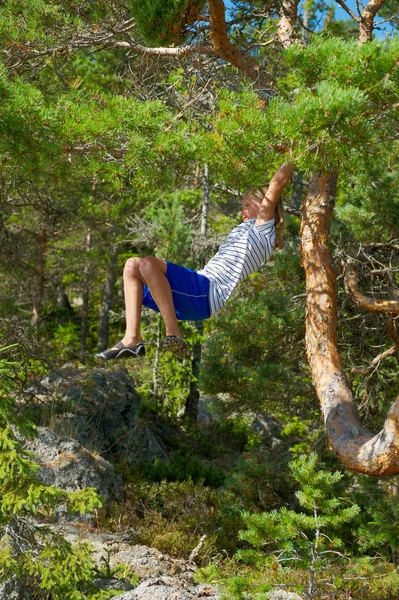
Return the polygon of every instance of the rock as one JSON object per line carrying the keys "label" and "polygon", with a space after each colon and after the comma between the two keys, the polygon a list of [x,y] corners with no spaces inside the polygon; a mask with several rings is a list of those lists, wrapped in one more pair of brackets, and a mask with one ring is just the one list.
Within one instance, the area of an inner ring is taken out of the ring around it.
{"label": "rock", "polygon": [[69,524],[62,524],[61,528],[57,528],[69,542],[74,544],[80,541],[86,541],[90,543],[93,549],[93,559],[97,565],[108,561],[111,568],[121,564],[129,566],[132,572],[143,578],[150,578],[167,575],[176,576],[189,582],[193,582],[192,576],[196,566],[181,559],[169,557],[155,548],[134,544],[134,532],[130,531],[123,534],[112,534],[91,532],[86,529],[81,529]]}
{"label": "rock", "polygon": [[55,373],[50,373],[29,388],[25,396],[31,411],[36,412],[36,421],[50,421],[55,432],[77,440],[85,447],[109,459],[115,456],[125,459],[129,465],[139,461],[168,460],[168,454],[164,443],[160,424],[151,418],[144,418],[139,415],[140,398],[136,391],[132,380],[126,371],[122,369],[115,371],[103,368],[96,369],[76,368],[68,366]]}
{"label": "rock", "polygon": [[[196,566],[181,559],[176,559],[164,554],[156,549],[130,543],[125,539],[130,535],[123,534],[112,534],[91,532],[71,525],[63,525],[57,528],[69,542],[89,541],[93,548],[93,559],[97,565],[104,566],[104,561],[108,561],[110,570],[121,564],[130,567],[130,571],[139,576],[143,581],[134,589],[118,596],[118,600],[219,600],[215,586],[196,584],[193,577]],[[134,538],[135,533],[131,532],[130,536]],[[112,589],[122,589],[116,587]]]}
{"label": "rock", "polygon": [[274,450],[283,443],[280,436],[283,427],[278,421],[262,413],[259,413],[253,416],[253,420],[251,424],[252,429],[259,435],[261,443],[272,450]]}
{"label": "rock", "polygon": [[200,396],[198,403],[197,423],[202,426],[207,426],[213,423],[217,422],[221,420],[217,413],[211,409],[216,402],[220,402],[219,398],[212,396]]}
{"label": "rock", "polygon": [[31,600],[31,596],[25,588],[24,582],[20,580],[21,581],[16,580],[13,576],[13,578],[9,579],[0,585],[0,600]]}
{"label": "rock", "polygon": [[105,579],[99,579],[94,579],[93,584],[98,588],[104,590],[116,590],[129,591],[135,588],[129,582],[115,578]]}
{"label": "rock", "polygon": [[302,599],[298,594],[290,592],[283,590],[274,590],[268,598],[268,600],[302,600]]}
{"label": "rock", "polygon": [[147,580],[143,582],[134,590],[118,596],[118,600],[217,600],[220,598],[216,593],[215,589],[211,586],[203,585],[189,585],[182,582],[171,577],[164,576]]}
{"label": "rock", "polygon": [[[249,413],[245,415],[249,417],[252,430],[258,434],[262,445],[275,451],[283,442],[280,437],[281,432],[283,427],[277,420],[263,413]],[[222,404],[228,404],[231,398],[228,394],[220,394],[217,396],[203,396],[199,398],[198,408],[197,423],[205,428],[217,422],[222,422],[224,419],[216,408]]]}
{"label": "rock", "polygon": [[[54,485],[60,489],[68,491],[76,491],[88,487],[94,488],[107,501],[120,498],[121,492],[121,478],[115,474],[114,467],[103,458],[90,452],[84,448],[76,441],[59,435],[44,427],[38,427],[37,436],[32,440],[25,440],[21,435],[16,433],[17,437],[23,442],[24,449],[31,451],[40,467],[38,477],[44,485]],[[56,517],[62,520],[75,519],[78,517],[68,516],[65,506],[60,506],[56,512]],[[89,516],[84,520],[90,520]]]}

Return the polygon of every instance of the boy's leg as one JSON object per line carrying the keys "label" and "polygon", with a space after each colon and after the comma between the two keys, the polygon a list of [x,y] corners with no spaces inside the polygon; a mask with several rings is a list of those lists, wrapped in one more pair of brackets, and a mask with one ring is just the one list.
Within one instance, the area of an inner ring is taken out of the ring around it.
{"label": "boy's leg", "polygon": [[165,261],[155,257],[151,256],[139,260],[139,268],[142,278],[150,290],[152,296],[158,307],[164,321],[167,336],[176,336],[181,338],[182,336],[179,328],[173,301],[171,287],[166,277],[167,265]]}
{"label": "boy's leg", "polygon": [[126,261],[123,275],[126,318],[126,330],[124,338],[120,341],[126,346],[130,346],[136,344],[141,341],[141,335],[140,328],[143,294],[143,289],[145,281],[142,278],[139,267],[141,259],[137,257],[133,257]]}

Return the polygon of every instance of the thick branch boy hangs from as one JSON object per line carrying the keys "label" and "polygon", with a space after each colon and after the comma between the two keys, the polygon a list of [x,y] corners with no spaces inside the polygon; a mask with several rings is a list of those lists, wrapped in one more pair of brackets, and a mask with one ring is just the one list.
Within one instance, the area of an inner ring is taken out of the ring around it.
{"label": "thick branch boy hangs from", "polygon": [[143,305],[161,313],[166,329],[166,336],[162,342],[163,349],[172,351],[176,355],[182,358],[187,355],[187,346],[179,330],[178,320],[203,320],[218,312],[224,305],[239,283],[261,267],[269,258],[275,245],[278,245],[283,223],[280,196],[292,175],[292,165],[287,163],[279,168],[272,178],[267,189],[246,192],[242,198],[242,214],[243,223],[234,228],[216,254],[201,270],[195,271],[152,256],[143,258],[133,257],[127,260],[124,270],[124,291],[126,311],[126,331],[122,341],[109,349],[96,354],[97,358],[108,360],[121,358],[145,356],[145,349],[140,330],[141,313]]}

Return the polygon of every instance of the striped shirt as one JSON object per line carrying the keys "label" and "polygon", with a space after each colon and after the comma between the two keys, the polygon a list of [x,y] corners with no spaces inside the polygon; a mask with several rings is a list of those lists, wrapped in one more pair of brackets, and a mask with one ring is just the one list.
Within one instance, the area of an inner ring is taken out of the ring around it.
{"label": "striped shirt", "polygon": [[209,296],[210,307],[212,315],[219,311],[224,305],[239,283],[256,271],[268,260],[271,255],[275,241],[275,219],[270,220],[259,226],[255,226],[256,219],[250,219],[236,227],[228,236],[226,241],[219,249],[216,255],[198,273],[207,277],[211,281]]}

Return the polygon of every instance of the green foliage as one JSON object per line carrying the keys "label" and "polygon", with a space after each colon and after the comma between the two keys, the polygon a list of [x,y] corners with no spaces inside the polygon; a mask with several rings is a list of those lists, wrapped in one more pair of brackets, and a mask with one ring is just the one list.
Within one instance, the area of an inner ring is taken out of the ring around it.
{"label": "green foliage", "polygon": [[234,502],[234,496],[226,492],[214,490],[199,483],[195,484],[192,480],[181,482],[169,482],[153,483],[142,481],[128,484],[126,501],[112,507],[110,516],[103,521],[105,527],[123,531],[127,528],[134,528],[136,542],[155,547],[172,555],[187,558],[199,542],[202,535],[207,536],[199,553],[198,560],[199,564],[207,564],[215,554],[225,551],[234,552],[237,546],[237,533],[242,525],[240,514]]}
{"label": "green foliage", "polygon": [[167,46],[184,38],[184,33],[189,25],[191,25],[197,18],[201,10],[205,4],[205,0],[129,0],[128,6],[135,20],[139,32],[148,44],[158,46]]}
{"label": "green foliage", "polygon": [[225,482],[225,488],[235,494],[240,508],[249,511],[267,511],[278,508],[287,503],[291,492],[292,483],[287,476],[285,467],[290,457],[287,452],[276,450],[267,450],[262,446],[258,448],[251,448],[241,455]]}
{"label": "green foliage", "polygon": [[[229,402],[223,402],[227,414],[237,411],[244,412],[248,410],[257,411],[267,410],[277,414],[283,403],[285,413],[288,408],[294,410],[296,402],[287,406],[286,397],[297,398],[303,393],[307,393],[309,389],[306,372],[301,369],[302,354],[295,355],[292,348],[296,346],[295,335],[300,336],[300,320],[303,308],[295,303],[291,309],[286,309],[291,297],[301,290],[302,282],[296,273],[298,257],[287,251],[276,256],[273,268],[266,268],[265,272],[254,276],[244,284],[241,297],[232,298],[227,306],[214,320],[216,329],[208,343],[204,355],[204,367],[201,373],[201,385],[205,392],[211,394],[226,393],[229,397]],[[286,278],[289,271],[290,275],[289,283]]]}
{"label": "green foliage", "polygon": [[4,67],[0,62],[0,91],[1,95],[0,144],[0,155],[3,167],[8,166],[15,170],[25,168],[30,175],[35,175],[48,166],[48,158],[58,159],[61,150],[58,138],[60,131],[58,110],[54,107],[47,107],[43,95],[33,86],[17,78],[10,80]]}
{"label": "green foliage", "polygon": [[313,168],[333,170],[341,166],[354,171],[369,153],[375,155],[380,149],[379,144],[386,143],[389,132],[397,120],[397,112],[392,103],[397,96],[399,81],[399,72],[395,57],[397,53],[397,40],[387,43],[376,42],[360,45],[350,41],[329,38],[316,40],[305,49],[295,45],[291,46],[286,55],[288,76],[280,80],[281,89],[286,93],[286,100],[278,99],[271,108],[282,135],[293,142],[298,163],[304,168],[309,168],[312,162]]}
{"label": "green foliage", "polygon": [[205,486],[218,487],[224,482],[224,476],[223,472],[211,466],[204,465],[199,459],[194,456],[190,456],[186,451],[178,451],[170,454],[168,463],[155,458],[154,463],[146,463],[136,465],[134,471],[143,476],[150,481],[159,482],[166,481],[170,482],[177,481],[181,482],[186,481],[191,481],[196,484],[202,483]]}
{"label": "green foliage", "polygon": [[357,531],[359,546],[363,552],[372,549],[378,552],[388,560],[392,560],[396,567],[399,549],[398,504],[397,499],[398,495],[397,486],[395,479],[386,481],[370,479],[360,475],[356,478],[358,486],[353,493],[354,499],[363,507],[363,518]]}
{"label": "green foliage", "polygon": [[[11,577],[15,577],[20,581],[26,581],[26,589],[40,596],[46,591],[55,600],[105,600],[119,594],[115,591],[102,591],[94,587],[92,583],[96,573],[91,555],[91,549],[89,545],[84,543],[79,543],[73,546],[61,536],[42,528],[29,528],[22,523],[16,530],[15,523],[8,530],[15,535],[5,534],[2,539],[2,548],[0,552],[0,581],[5,581]],[[23,539],[25,544],[29,544],[24,553],[16,557],[15,542],[18,538]]]}
{"label": "green foliage", "polygon": [[337,534],[344,524],[351,522],[361,510],[355,503],[345,507],[349,502],[336,496],[337,485],[343,478],[343,474],[337,471],[332,473],[320,467],[318,455],[313,453],[308,456],[305,455],[290,463],[290,470],[301,488],[295,493],[303,512],[298,512],[284,508],[262,513],[243,512],[243,518],[248,529],[239,532],[239,538],[254,548],[239,550],[236,554],[237,558],[258,568],[269,565],[276,559],[280,562],[294,560],[297,564],[310,569],[311,582],[315,571],[322,569],[330,562],[344,556],[336,551],[344,544]]}

